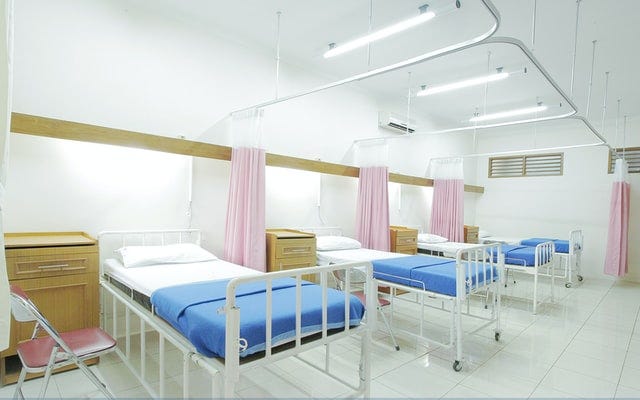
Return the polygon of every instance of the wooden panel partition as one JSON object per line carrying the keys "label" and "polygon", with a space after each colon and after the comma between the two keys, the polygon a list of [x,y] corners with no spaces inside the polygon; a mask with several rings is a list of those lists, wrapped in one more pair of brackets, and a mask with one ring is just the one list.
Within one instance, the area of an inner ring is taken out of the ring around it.
{"label": "wooden panel partition", "polygon": [[[13,112],[11,122],[11,132],[54,138],[137,148],[183,155],[231,161],[231,147],[188,140],[155,135],[88,124],[24,114]],[[266,153],[266,165],[295,169],[341,176],[354,177],[359,177],[359,168],[351,166],[276,154]],[[389,182],[421,186],[433,187],[433,179],[393,173],[389,173]],[[473,193],[484,193],[484,188],[480,186],[465,185],[465,191]]]}

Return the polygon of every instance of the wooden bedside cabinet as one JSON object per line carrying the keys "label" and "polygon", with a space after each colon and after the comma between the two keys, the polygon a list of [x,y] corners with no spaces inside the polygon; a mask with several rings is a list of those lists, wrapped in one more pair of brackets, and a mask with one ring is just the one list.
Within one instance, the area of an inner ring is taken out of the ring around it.
{"label": "wooden bedside cabinet", "polygon": [[476,244],[478,243],[478,239],[479,227],[477,226],[470,226],[464,225],[464,239],[465,243],[471,243]]}
{"label": "wooden bedside cabinet", "polygon": [[390,226],[390,251],[400,253],[409,254],[413,255],[417,254],[417,240],[418,230],[400,226]]}
{"label": "wooden bedside cabinet", "polygon": [[[284,270],[316,266],[316,241],[315,234],[289,229],[266,229],[267,263],[267,272]],[[302,279],[314,281],[314,275],[304,275]]]}
{"label": "wooden bedside cabinet", "polygon": [[[61,332],[75,329],[99,326],[98,244],[96,240],[82,232],[58,232],[54,233],[5,233],[5,247],[8,279],[10,284],[15,284],[22,288],[56,329]],[[12,318],[9,348],[0,353],[0,383],[5,384],[16,382],[20,371],[21,365],[15,349],[19,342],[30,339],[35,323],[17,323]]]}

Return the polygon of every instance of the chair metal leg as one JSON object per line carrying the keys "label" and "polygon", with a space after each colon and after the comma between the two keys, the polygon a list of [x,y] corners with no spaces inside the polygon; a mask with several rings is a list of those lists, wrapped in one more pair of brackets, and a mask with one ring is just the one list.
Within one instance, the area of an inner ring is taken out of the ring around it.
{"label": "chair metal leg", "polygon": [[48,364],[44,374],[43,382],[38,398],[40,399],[44,398],[50,379],[52,373],[55,365],[55,361],[58,354],[58,347],[54,346],[52,350]]}
{"label": "chair metal leg", "polygon": [[401,350],[396,340],[395,336],[387,319],[385,314],[379,306],[378,308],[378,312],[379,310],[383,320],[383,321],[390,335],[394,345],[394,347],[397,351]]}
{"label": "chair metal leg", "polygon": [[104,383],[94,374],[84,362],[78,360],[76,364],[84,373],[102,392],[105,396],[113,400],[115,396],[111,393]]}
{"label": "chair metal leg", "polygon": [[14,394],[13,399],[18,399],[18,394],[20,399],[24,400],[24,396],[22,390],[22,386],[26,378],[26,369],[23,367],[21,370],[18,381],[17,382]]}

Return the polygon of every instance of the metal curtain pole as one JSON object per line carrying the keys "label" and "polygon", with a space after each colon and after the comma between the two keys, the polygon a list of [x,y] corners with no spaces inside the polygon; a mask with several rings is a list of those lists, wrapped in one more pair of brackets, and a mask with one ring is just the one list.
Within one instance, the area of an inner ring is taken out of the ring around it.
{"label": "metal curtain pole", "polygon": [[[487,103],[488,91],[489,81],[485,82],[484,98],[484,102],[483,115],[486,115],[487,111]],[[487,74],[491,73],[490,72],[490,69],[491,51],[487,51]]]}
{"label": "metal curtain pole", "polygon": [[532,48],[532,52],[535,48],[535,44],[536,26],[536,18],[537,4],[537,0],[534,0],[533,10],[532,21],[532,32],[531,36]]}
{"label": "metal curtain pole", "polygon": [[576,0],[576,20],[575,24],[574,43],[573,58],[572,63],[571,74],[570,97],[573,98],[574,89],[575,75],[575,69],[577,50],[578,30],[579,20],[579,16],[580,4],[581,0]]}
{"label": "metal curtain pole", "polygon": [[276,65],[275,88],[275,99],[279,98],[278,88],[279,84],[279,80],[280,58],[280,22],[282,11],[276,11],[277,18],[277,22],[276,45]]}
{"label": "metal curtain pole", "polygon": [[407,103],[407,113],[406,130],[406,134],[409,134],[410,125],[409,120],[410,122],[411,101],[411,71],[409,71],[408,74],[408,82]]}
{"label": "metal curtain pole", "polygon": [[592,43],[593,47],[592,48],[592,54],[591,69],[588,88],[587,105],[586,103],[585,118],[589,118],[591,95],[593,79],[594,66],[595,62],[595,56],[596,46],[597,40],[593,40]]}
{"label": "metal curtain pole", "polygon": [[620,116],[621,103],[621,99],[619,97],[617,100],[617,111],[615,125],[615,130],[614,143],[613,148],[617,147],[618,143],[619,122]]}
{"label": "metal curtain pole", "polygon": [[626,137],[627,117],[629,116],[625,115],[624,114],[623,123],[623,131],[622,150],[622,158],[626,160],[625,156],[626,150]]}
{"label": "metal curtain pole", "polygon": [[[373,0],[370,0],[369,7],[369,18],[368,33],[371,33],[372,28],[373,8]],[[369,71],[371,60],[371,43],[367,43],[367,68]]]}
{"label": "metal curtain pole", "polygon": [[607,104],[607,98],[608,90],[609,76],[610,72],[608,71],[606,72],[605,73],[605,81],[604,94],[602,110],[601,132],[603,135],[605,131],[605,120]]}

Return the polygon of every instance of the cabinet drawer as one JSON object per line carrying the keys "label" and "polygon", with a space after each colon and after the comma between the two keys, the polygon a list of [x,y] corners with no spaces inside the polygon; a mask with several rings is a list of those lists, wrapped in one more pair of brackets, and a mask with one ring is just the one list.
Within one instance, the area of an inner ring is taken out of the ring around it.
{"label": "cabinet drawer", "polygon": [[399,253],[408,254],[414,255],[417,254],[417,247],[414,245],[405,245],[401,246],[396,246],[395,251],[395,252]]}
{"label": "cabinet drawer", "polygon": [[288,258],[276,259],[272,271],[285,270],[300,268],[312,267],[316,265],[316,259],[314,254],[314,257]]}
{"label": "cabinet drawer", "polygon": [[72,253],[68,254],[48,254],[25,256],[7,257],[7,271],[9,280],[54,276],[65,275],[80,274],[97,271],[98,259],[97,253]]}
{"label": "cabinet drawer", "polygon": [[275,259],[288,258],[295,258],[306,257],[313,258],[315,261],[316,253],[315,238],[303,239],[279,239],[276,244],[275,255]]}
{"label": "cabinet drawer", "polygon": [[414,236],[397,236],[396,239],[396,244],[397,246],[408,245],[415,245],[417,242],[417,238]]}

